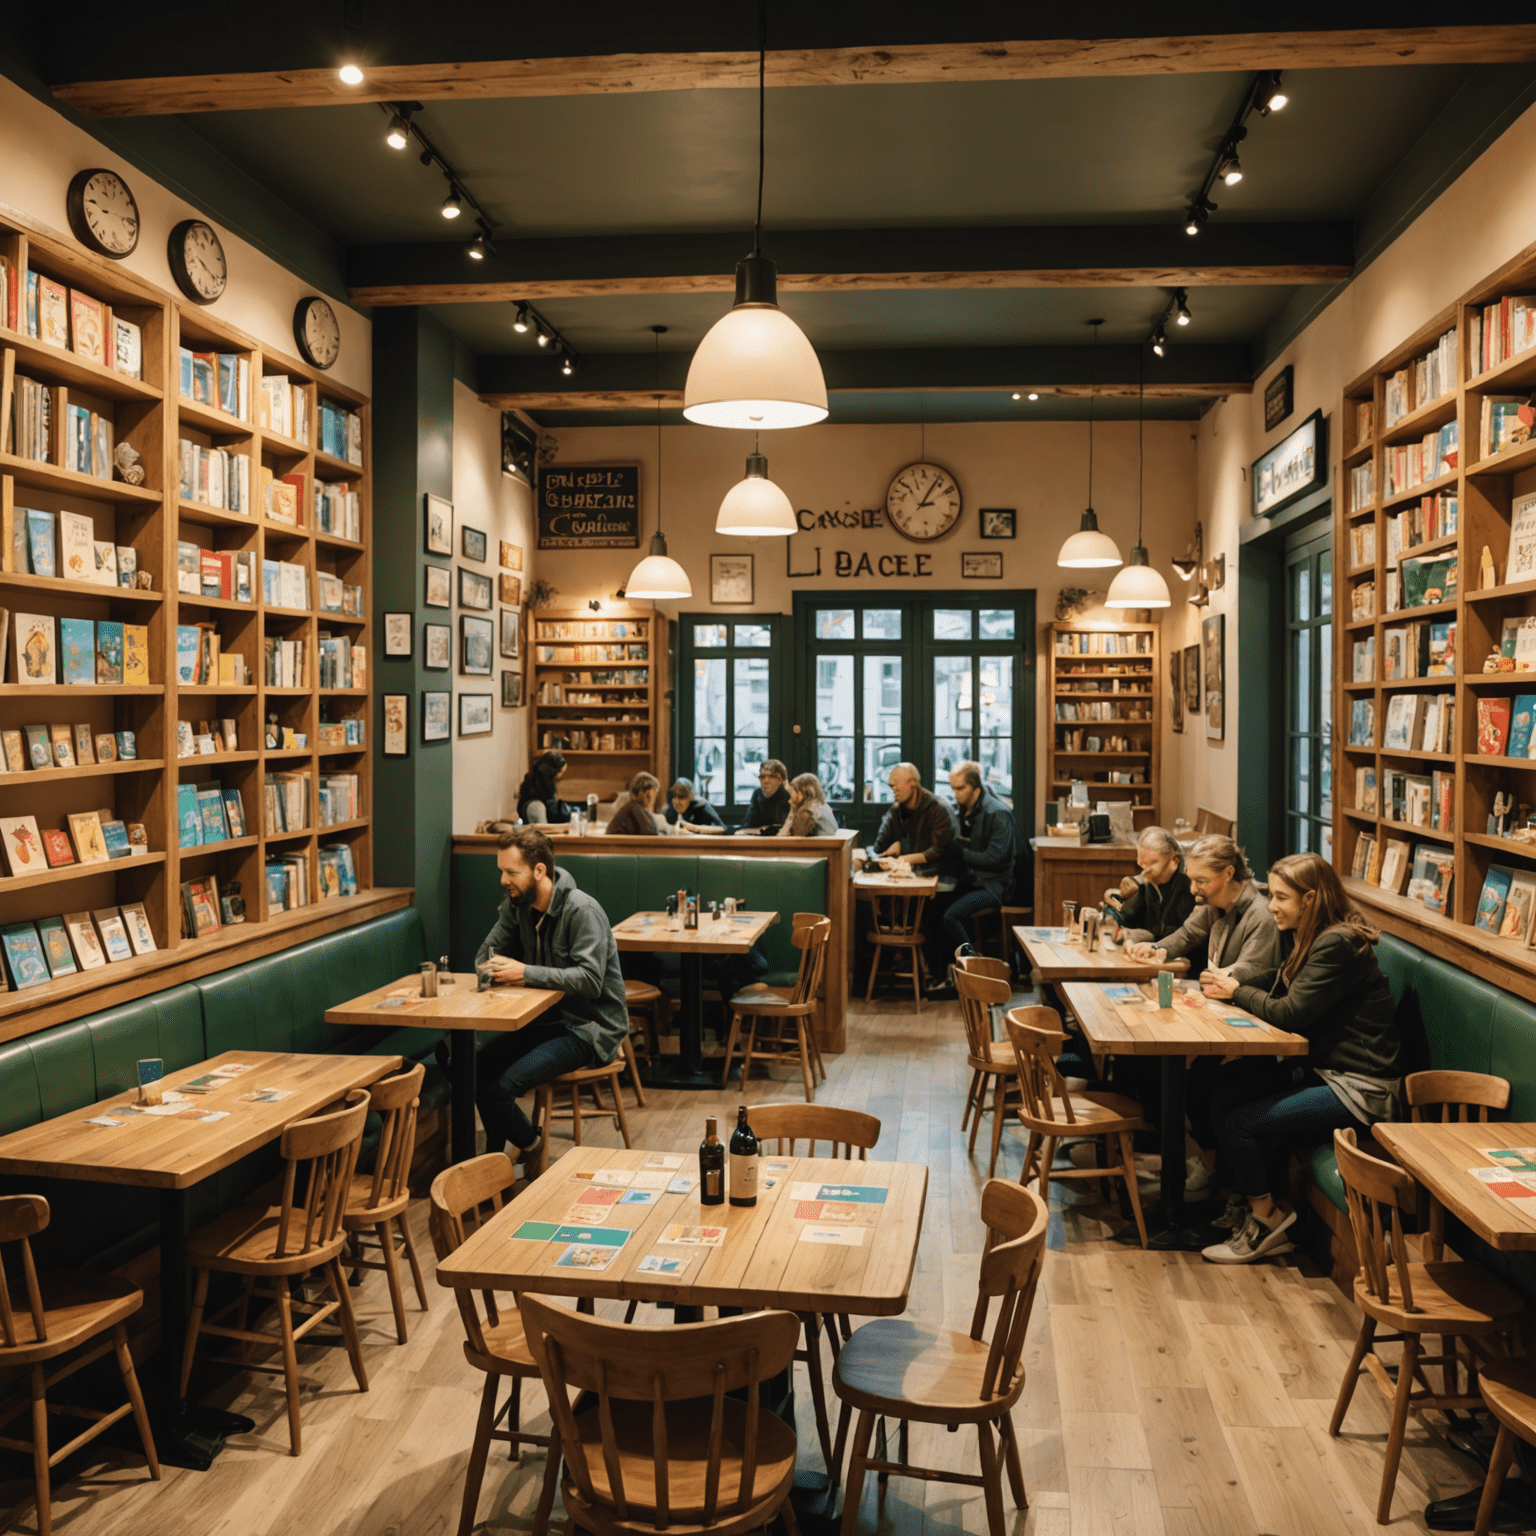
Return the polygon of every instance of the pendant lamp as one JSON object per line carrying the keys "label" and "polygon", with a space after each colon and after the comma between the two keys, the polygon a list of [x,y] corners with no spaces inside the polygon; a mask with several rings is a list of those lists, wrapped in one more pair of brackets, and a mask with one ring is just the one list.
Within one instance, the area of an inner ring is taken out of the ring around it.
{"label": "pendant lamp", "polygon": [[1139,377],[1138,410],[1138,537],[1127,564],[1117,573],[1111,584],[1104,607],[1118,609],[1166,608],[1171,606],[1171,596],[1165,578],[1149,564],[1148,555],[1142,540],[1142,526],[1144,491],[1144,377]]}
{"label": "pendant lamp", "polygon": [[[1093,436],[1095,397],[1091,384],[1088,424],[1089,428],[1089,469],[1088,478],[1089,504],[1082,517],[1079,530],[1065,541],[1058,554],[1056,565],[1063,568],[1112,568],[1123,564],[1119,550],[1113,539],[1099,530],[1097,518],[1092,506]],[[1094,344],[1095,354],[1102,318],[1088,322],[1094,327]]]}
{"label": "pendant lamp", "polygon": [[716,533],[746,537],[791,535],[799,530],[794,510],[785,493],[768,476],[768,461],[755,446],[754,452],[747,457],[745,477],[728,491],[717,514]]}
{"label": "pendant lamp", "polygon": [[817,355],[801,329],[776,303],[776,265],[760,250],[764,170],[766,0],[759,0],[759,182],[753,252],[737,264],[734,306],[706,334],[692,358],[685,387],[684,414],[689,421],[719,427],[770,430],[808,425],[825,419],[829,413],[825,383]]}
{"label": "pendant lamp", "polygon": [[658,528],[651,540],[648,554],[635,567],[626,583],[625,596],[629,599],[663,600],[692,598],[691,583],[685,570],[668,555],[665,537],[661,530],[662,502],[662,396],[659,386],[659,341],[667,326],[652,326],[655,337],[655,377],[657,412],[657,476]]}

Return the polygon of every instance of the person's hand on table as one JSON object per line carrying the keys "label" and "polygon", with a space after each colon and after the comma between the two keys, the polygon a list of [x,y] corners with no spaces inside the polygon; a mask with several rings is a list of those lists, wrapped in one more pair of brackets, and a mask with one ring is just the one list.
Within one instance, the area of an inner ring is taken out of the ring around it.
{"label": "person's hand on table", "polygon": [[893,862],[903,864],[913,869],[920,864],[926,863],[926,856],[920,853],[898,854]]}
{"label": "person's hand on table", "polygon": [[1127,876],[1122,879],[1118,887],[1119,897],[1127,899],[1135,895],[1138,889],[1138,883],[1133,877]]}
{"label": "person's hand on table", "polygon": [[1166,950],[1155,947],[1150,942],[1138,941],[1127,946],[1126,952],[1130,959],[1143,963],[1161,963],[1167,959]]}
{"label": "person's hand on table", "polygon": [[494,984],[524,984],[525,968],[523,962],[504,956],[493,956],[484,964]]}
{"label": "person's hand on table", "polygon": [[1232,999],[1240,983],[1227,971],[1212,969],[1207,969],[1201,973],[1200,980],[1201,989],[1205,996],[1225,1000]]}

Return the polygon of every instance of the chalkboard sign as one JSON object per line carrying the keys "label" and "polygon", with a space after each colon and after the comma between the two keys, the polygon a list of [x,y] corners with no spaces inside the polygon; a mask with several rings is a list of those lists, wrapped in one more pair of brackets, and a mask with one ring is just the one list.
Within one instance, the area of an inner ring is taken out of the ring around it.
{"label": "chalkboard sign", "polygon": [[607,465],[554,465],[545,467],[540,474],[537,505],[539,549],[639,548],[639,464]]}

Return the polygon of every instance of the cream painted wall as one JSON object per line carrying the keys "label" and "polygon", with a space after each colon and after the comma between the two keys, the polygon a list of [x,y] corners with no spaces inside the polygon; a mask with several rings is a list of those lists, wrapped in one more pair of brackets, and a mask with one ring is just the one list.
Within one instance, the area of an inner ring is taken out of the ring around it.
{"label": "cream painted wall", "polygon": [[[1107,587],[1106,573],[1081,573],[1097,581],[1066,582],[1053,560],[1061,543],[1077,526],[1087,498],[1087,423],[930,425],[926,432],[926,457],[952,471],[961,487],[965,507],[958,528],[932,546],[914,545],[887,526],[797,534],[787,554],[797,571],[813,568],[820,545],[822,576],[789,579],[784,540],[733,540],[713,533],[719,500],[741,474],[750,436],[690,425],[663,428],[664,526],[671,554],[689,571],[694,599],[657,605],[667,612],[708,612],[710,553],[754,554],[756,599],[749,609],[723,608],[717,611],[790,613],[795,590],[985,590],[990,584],[960,579],[961,552],[1002,551],[1005,589],[1034,588],[1040,623],[1050,623],[1062,585]],[[822,426],[764,436],[771,474],[796,507],[814,514],[882,509],[890,479],[921,455],[917,426]],[[1146,424],[1146,543],[1154,561],[1174,580],[1166,561],[1183,551],[1193,526],[1196,485],[1194,423],[1157,422]],[[1094,501],[1101,525],[1127,553],[1135,538],[1137,495],[1137,429],[1133,423],[1099,424],[1095,429]],[[557,428],[558,464],[637,460],[642,466],[642,549],[656,526],[655,428]],[[559,606],[612,597],[625,582],[641,552],[612,550],[575,553],[548,551],[540,555],[539,574],[559,588]],[[1015,507],[1019,534],[1014,541],[984,541],[977,538],[979,507]],[[836,552],[870,556],[873,574],[844,579],[835,574]],[[1046,731],[1037,731],[1036,800],[1029,819],[1039,825]],[[917,553],[931,556],[930,577],[894,575],[897,556],[912,570]],[[1037,721],[1045,720],[1044,677],[1037,677]],[[1173,739],[1165,699],[1161,704],[1165,745]],[[879,575],[882,557],[893,575]]]}
{"label": "cream painted wall", "polygon": [[[526,482],[501,472],[500,412],[482,404],[472,390],[454,381],[453,478],[456,535],[455,563],[497,579],[500,540],[516,543],[524,548],[522,580],[525,591],[532,577],[532,495]],[[522,670],[525,661],[508,662],[499,656],[500,602],[489,616],[497,627],[497,653],[491,678],[460,676],[459,611],[454,590],[454,676],[453,831],[472,832],[479,821],[505,816],[515,809],[516,790],[527,768],[528,710],[501,708],[501,670]],[[490,737],[457,737],[458,693],[492,693],[494,728]],[[466,526],[486,532],[487,558],[483,566],[463,560],[459,530]],[[424,610],[427,620],[441,615],[442,610]]]}
{"label": "cream painted wall", "polygon": [[[13,213],[70,242],[65,193],[75,172],[92,166],[120,172],[133,192],[139,208],[142,232],[135,252],[121,263],[126,270],[179,298],[166,256],[169,231],[185,217],[207,217],[10,81],[0,78],[0,211]],[[291,357],[298,355],[291,322],[297,302],[314,289],[246,242],[213,222],[230,266],[225,296],[208,308],[208,313]],[[350,306],[333,302],[342,331],[341,354],[330,375],[360,392],[371,393],[371,323]]]}

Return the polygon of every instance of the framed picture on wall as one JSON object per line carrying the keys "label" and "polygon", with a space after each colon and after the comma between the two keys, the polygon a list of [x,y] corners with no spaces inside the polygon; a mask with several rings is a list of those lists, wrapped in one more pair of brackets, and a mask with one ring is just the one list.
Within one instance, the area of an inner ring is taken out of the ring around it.
{"label": "framed picture on wall", "polygon": [[499,589],[500,601],[504,604],[515,607],[521,603],[521,577],[505,573],[500,573],[499,578]]}
{"label": "framed picture on wall", "polygon": [[503,568],[517,572],[521,572],[523,568],[523,552],[522,547],[503,540],[500,544],[499,565]]}
{"label": "framed picture on wall", "polygon": [[386,612],[384,616],[384,656],[409,658],[412,654],[413,640],[413,617],[412,613]]}
{"label": "framed picture on wall", "polygon": [[493,647],[495,631],[492,621],[461,614],[460,621],[460,650],[459,673],[466,676],[491,676],[493,668]]}
{"label": "framed picture on wall", "polygon": [[425,496],[425,549],[427,553],[453,556],[453,531],[454,511],[452,503],[444,498],[428,493]]}
{"label": "framed picture on wall", "polygon": [[522,706],[522,673],[505,670],[501,674],[501,704],[503,708],[516,708]]}
{"label": "framed picture on wall", "polygon": [[712,554],[710,558],[710,588],[712,604],[751,604],[754,600],[754,557],[750,554]]}
{"label": "framed picture on wall", "polygon": [[451,739],[451,708],[452,694],[446,691],[424,691],[422,695],[422,726],[424,742],[445,741]]}
{"label": "framed picture on wall", "polygon": [[463,558],[478,562],[484,562],[487,557],[487,536],[484,531],[464,526],[461,531],[461,550]]}
{"label": "framed picture on wall", "polygon": [[489,611],[493,605],[493,592],[490,578],[460,567],[458,571],[459,607],[480,611]]}
{"label": "framed picture on wall", "polygon": [[450,626],[429,623],[424,626],[424,667],[433,670],[447,670],[452,664],[452,631]]}
{"label": "framed picture on wall", "polygon": [[1219,614],[1204,619],[1202,627],[1202,641],[1204,672],[1204,689],[1207,739],[1224,740],[1225,712],[1225,688],[1224,647],[1225,614]]}
{"label": "framed picture on wall", "polygon": [[458,699],[458,709],[459,713],[458,734],[462,737],[492,734],[494,721],[491,694],[459,694]]}
{"label": "framed picture on wall", "polygon": [[1183,692],[1185,709],[1188,713],[1198,714],[1202,707],[1200,683],[1200,648],[1196,644],[1183,649]]}
{"label": "framed picture on wall", "polygon": [[1324,417],[1319,409],[1278,444],[1253,462],[1251,476],[1254,516],[1268,516],[1325,483],[1328,470]]}
{"label": "framed picture on wall", "polygon": [[425,592],[424,601],[426,606],[448,608],[452,607],[452,595],[451,572],[448,568],[430,565],[425,568]]}
{"label": "framed picture on wall", "polygon": [[980,525],[979,536],[984,539],[1013,539],[1016,535],[1016,509],[982,508],[979,512]]}
{"label": "framed picture on wall", "polygon": [[386,757],[404,757],[409,755],[409,728],[408,713],[409,695],[401,693],[382,695],[382,715],[383,725],[382,754]]}
{"label": "framed picture on wall", "polygon": [[1003,575],[1003,557],[1001,552],[971,552],[961,554],[961,575],[963,579],[1001,579]]}
{"label": "framed picture on wall", "polygon": [[520,659],[520,609],[501,609],[500,614],[500,655],[507,659]]}
{"label": "framed picture on wall", "polygon": [[1182,733],[1184,728],[1184,721],[1182,671],[1182,653],[1175,649],[1169,656],[1170,679],[1169,698],[1172,728],[1175,732]]}

